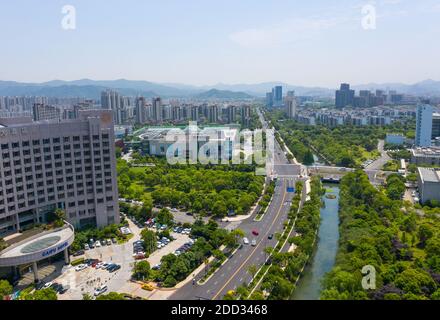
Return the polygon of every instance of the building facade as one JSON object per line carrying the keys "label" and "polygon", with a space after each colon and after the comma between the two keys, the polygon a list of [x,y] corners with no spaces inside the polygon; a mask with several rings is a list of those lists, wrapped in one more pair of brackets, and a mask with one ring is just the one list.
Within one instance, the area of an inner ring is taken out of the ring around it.
{"label": "building facade", "polygon": [[66,212],[66,219],[76,227],[95,226],[101,227],[114,223],[119,223],[119,212],[114,139],[114,128],[111,111],[103,110],[80,110],[78,120],[34,122],[29,118],[19,118],[0,119],[0,155],[1,171],[0,194],[0,235],[10,234],[25,229],[34,224],[45,223],[49,215],[58,207]]}
{"label": "building facade", "polygon": [[433,113],[433,109],[431,105],[427,104],[422,104],[417,106],[416,117],[416,134],[415,145],[418,147],[427,147],[431,146],[432,135]]}

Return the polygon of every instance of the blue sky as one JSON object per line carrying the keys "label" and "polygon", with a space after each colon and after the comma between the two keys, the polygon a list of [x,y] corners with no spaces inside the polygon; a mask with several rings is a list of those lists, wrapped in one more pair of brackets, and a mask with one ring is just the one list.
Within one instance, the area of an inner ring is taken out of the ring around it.
{"label": "blue sky", "polygon": [[[336,87],[339,82],[346,81],[355,84],[374,82],[400,82],[411,83],[430,78],[440,81],[440,0],[381,0],[371,1],[349,0],[311,0],[307,1],[283,0],[143,0],[63,0],[15,0],[0,2],[0,37],[3,49],[0,55],[0,79],[37,82],[58,79],[71,80],[83,78],[100,79],[114,79],[121,78],[159,82],[175,82],[199,85],[209,85],[217,83],[256,83],[268,81],[282,81],[297,85]],[[66,4],[76,7],[76,30],[65,31],[61,27],[61,8]],[[364,30],[361,26],[362,6],[371,4],[377,9],[376,30]]]}

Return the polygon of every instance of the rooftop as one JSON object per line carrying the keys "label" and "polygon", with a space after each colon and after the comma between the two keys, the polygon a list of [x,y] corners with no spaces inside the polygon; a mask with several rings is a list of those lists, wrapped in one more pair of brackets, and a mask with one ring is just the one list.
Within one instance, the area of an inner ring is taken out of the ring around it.
{"label": "rooftop", "polygon": [[432,147],[428,148],[420,148],[412,149],[411,151],[414,156],[425,156],[436,157],[440,157],[440,148]]}
{"label": "rooftop", "polygon": [[419,175],[422,181],[425,182],[440,183],[440,171],[433,168],[418,168]]}

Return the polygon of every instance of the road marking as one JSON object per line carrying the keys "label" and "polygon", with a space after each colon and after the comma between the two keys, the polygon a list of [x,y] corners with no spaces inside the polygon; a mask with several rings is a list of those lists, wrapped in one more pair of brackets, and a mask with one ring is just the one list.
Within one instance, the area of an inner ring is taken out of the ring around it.
{"label": "road marking", "polygon": [[[229,279],[222,287],[214,296],[211,300],[215,300],[219,295],[232,280],[244,266],[256,251],[263,242],[263,240],[261,240],[246,259],[238,268],[235,272]],[[264,237],[267,237],[271,228],[275,225],[275,223],[279,216],[284,206],[280,205],[277,214],[270,227],[268,228]],[[283,200],[281,201],[284,201],[286,196],[285,188],[282,187],[283,193]]]}

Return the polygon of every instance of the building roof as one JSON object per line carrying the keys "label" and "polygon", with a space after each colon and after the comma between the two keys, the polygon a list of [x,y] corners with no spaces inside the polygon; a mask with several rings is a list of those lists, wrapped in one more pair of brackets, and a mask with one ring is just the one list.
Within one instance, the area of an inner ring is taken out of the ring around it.
{"label": "building roof", "polygon": [[440,171],[433,168],[420,168],[422,167],[418,168],[419,175],[421,179],[423,182],[440,183]]}

